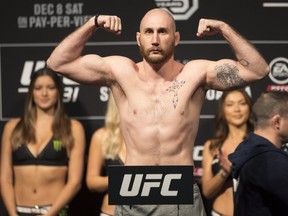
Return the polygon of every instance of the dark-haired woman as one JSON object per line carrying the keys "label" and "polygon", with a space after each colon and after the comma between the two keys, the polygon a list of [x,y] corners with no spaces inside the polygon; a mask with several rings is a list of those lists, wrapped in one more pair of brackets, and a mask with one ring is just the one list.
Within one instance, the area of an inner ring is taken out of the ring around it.
{"label": "dark-haired woman", "polygon": [[84,129],[80,122],[74,119],[69,118],[64,109],[64,105],[62,101],[63,92],[60,78],[57,74],[47,68],[43,68],[32,74],[27,97],[23,117],[11,119],[6,123],[2,137],[1,168],[1,193],[7,210],[10,216],[34,216],[38,215],[53,216],[65,216],[69,215],[68,204],[80,189],[83,175],[85,140]]}
{"label": "dark-haired woman", "polygon": [[202,182],[202,192],[205,198],[209,200],[213,200],[211,216],[233,216],[233,184],[231,174],[231,165],[232,165],[227,156],[234,151],[238,145],[247,135],[253,128],[253,124],[251,112],[252,106],[252,102],[249,96],[244,89],[239,89],[230,91],[224,92],[218,104],[218,111],[216,115],[216,129],[214,138],[206,141],[204,145],[204,148],[202,164],[203,171]]}

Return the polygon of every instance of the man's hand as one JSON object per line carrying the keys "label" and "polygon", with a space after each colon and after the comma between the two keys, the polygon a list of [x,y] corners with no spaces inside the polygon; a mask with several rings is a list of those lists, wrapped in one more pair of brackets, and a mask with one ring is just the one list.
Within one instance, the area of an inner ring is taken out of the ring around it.
{"label": "man's hand", "polygon": [[199,20],[198,29],[197,34],[195,34],[199,37],[208,36],[216,34],[221,32],[221,28],[223,28],[225,24],[224,22],[217,20],[207,19],[203,19],[203,18]]}
{"label": "man's hand", "polygon": [[106,15],[99,15],[96,21],[97,21],[97,25],[101,28],[102,28],[106,31],[114,33],[118,35],[121,34],[122,27],[121,20],[120,18],[116,16]]}

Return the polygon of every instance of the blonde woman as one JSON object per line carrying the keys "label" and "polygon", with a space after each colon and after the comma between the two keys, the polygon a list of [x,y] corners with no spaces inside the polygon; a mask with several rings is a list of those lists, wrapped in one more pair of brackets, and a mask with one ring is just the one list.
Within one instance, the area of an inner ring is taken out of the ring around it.
{"label": "blonde woman", "polygon": [[74,119],[69,118],[64,109],[64,105],[62,101],[63,92],[60,79],[57,74],[46,68],[44,68],[32,74],[23,117],[12,119],[6,123],[2,137],[1,168],[1,191],[4,203],[10,216],[34,216],[38,215],[53,216],[65,216],[69,215],[68,204],[81,188],[81,182],[83,174],[83,168],[85,144],[85,137],[84,130],[80,122]]}
{"label": "blonde woman", "polygon": [[107,107],[107,111],[105,117],[105,126],[95,131],[91,139],[89,151],[87,172],[86,181],[88,187],[91,191],[102,192],[106,192],[103,198],[100,216],[109,216],[114,215],[114,210],[115,206],[108,204],[108,186],[107,165],[124,165],[126,155],[126,151],[120,128],[120,119],[117,107],[114,100],[113,96],[110,92]]}
{"label": "blonde woman", "polygon": [[252,113],[251,115],[252,104],[251,99],[244,89],[238,89],[224,92],[218,104],[218,111],[216,115],[216,129],[214,138],[205,142],[202,163],[203,170],[202,183],[202,191],[204,196],[208,199],[213,199],[211,216],[233,216],[233,186],[231,174],[231,167],[232,165],[228,158],[228,154],[232,153],[239,144],[247,136],[248,132],[251,132],[253,128]]}

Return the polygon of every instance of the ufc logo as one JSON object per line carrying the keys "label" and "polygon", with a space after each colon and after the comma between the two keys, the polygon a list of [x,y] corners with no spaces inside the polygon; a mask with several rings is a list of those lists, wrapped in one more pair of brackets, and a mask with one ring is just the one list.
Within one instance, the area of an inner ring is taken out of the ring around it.
{"label": "ufc logo", "polygon": [[193,204],[193,187],[194,183],[193,170],[194,170],[192,165],[178,166],[177,165],[171,166],[126,166],[112,166],[108,166],[108,184],[109,204],[114,205],[129,205],[146,204],[150,205],[159,204]]}
{"label": "ufc logo", "polygon": [[[143,179],[144,174],[136,174],[135,176],[133,185],[131,190],[129,190],[129,187],[131,183],[132,175],[133,174],[125,174],[122,183],[120,191],[120,195],[124,197],[134,197],[138,195],[139,194],[142,183],[143,181],[143,187],[140,196],[146,197],[149,196],[151,188],[159,188],[161,187],[160,193],[163,196],[177,196],[178,192],[179,191],[173,191],[169,189],[171,184],[172,180],[177,180],[181,179],[182,175],[183,174],[166,174],[162,180],[163,175],[161,174],[146,174],[144,180]],[[153,180],[151,181],[145,181],[147,180]],[[161,181],[162,183],[162,187],[161,185]]]}

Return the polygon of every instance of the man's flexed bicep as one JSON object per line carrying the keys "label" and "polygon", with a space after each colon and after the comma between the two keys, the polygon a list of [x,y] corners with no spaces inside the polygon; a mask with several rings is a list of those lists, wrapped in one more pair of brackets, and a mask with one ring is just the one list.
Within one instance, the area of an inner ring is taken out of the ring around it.
{"label": "man's flexed bicep", "polygon": [[55,70],[56,72],[61,71],[61,73],[60,74],[73,80],[82,84],[86,84],[90,85],[97,84],[101,84],[99,85],[105,84],[112,79],[114,79],[112,73],[109,61],[112,57],[107,57],[103,58],[97,55],[93,54],[90,54],[79,57],[73,61],[66,64],[62,64],[60,67]]}
{"label": "man's flexed bicep", "polygon": [[206,89],[226,90],[238,88],[246,86],[258,80],[260,80],[259,79],[258,75],[252,72],[237,61],[232,60],[228,59],[221,59],[223,60],[215,61],[216,62],[211,61],[207,61],[206,65],[207,65],[206,71],[205,82],[204,86],[208,87]]}
{"label": "man's flexed bicep", "polygon": [[68,77],[77,82],[88,84],[101,83],[110,77],[111,79],[111,71],[109,71],[109,63],[103,58],[98,55],[93,55],[93,54],[82,56],[82,53],[86,43],[95,32],[100,28],[118,35],[121,33],[121,21],[119,17],[115,16],[110,16],[103,15],[97,16],[91,18],[85,23],[69,35],[57,45],[51,54],[47,61],[47,66],[51,69],[55,71],[64,76]]}
{"label": "man's flexed bicep", "polygon": [[269,67],[266,61],[254,46],[234,29],[226,23],[222,21],[209,19],[200,19],[197,34],[198,37],[211,36],[211,35],[220,34],[224,37],[232,49],[236,56],[236,60],[223,59],[219,61],[209,64],[206,77],[206,81],[209,88],[210,87],[224,89],[234,88],[239,86],[243,86],[263,78],[269,73]]}

